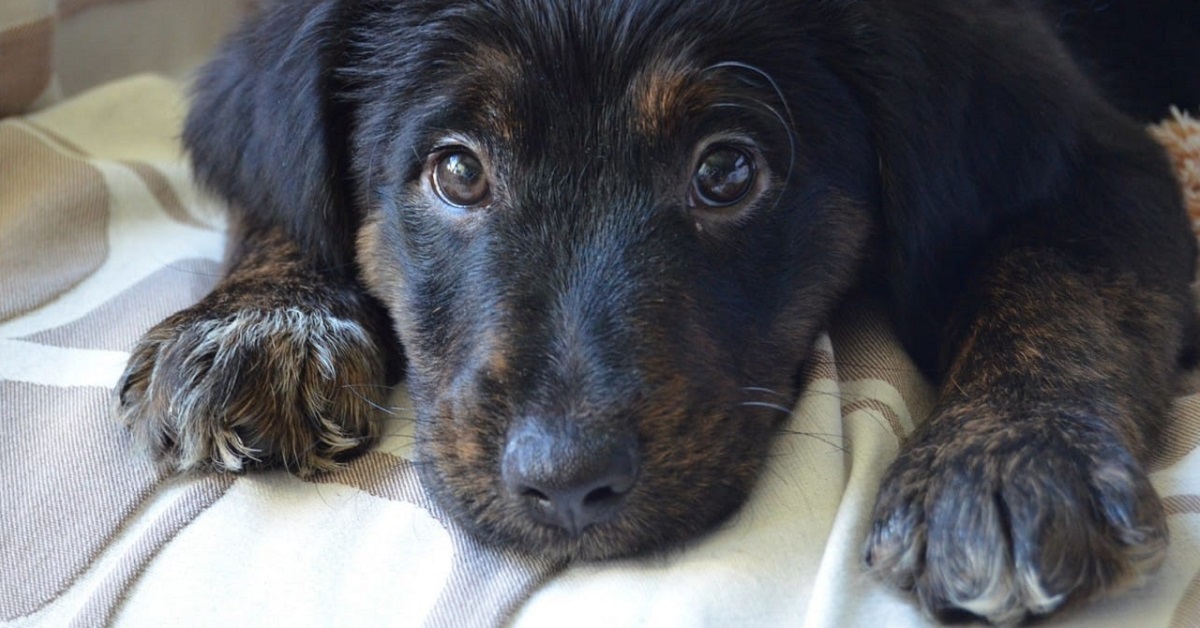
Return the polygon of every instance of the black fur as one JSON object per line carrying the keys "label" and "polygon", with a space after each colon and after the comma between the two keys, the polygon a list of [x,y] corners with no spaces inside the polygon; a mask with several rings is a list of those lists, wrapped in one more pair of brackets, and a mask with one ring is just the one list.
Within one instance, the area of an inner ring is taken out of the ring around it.
{"label": "black fur", "polygon": [[[942,386],[941,402],[884,479],[866,559],[881,576],[915,591],[932,613],[972,612],[1003,623],[1112,589],[1156,564],[1166,538],[1161,508],[1138,462],[1153,445],[1181,356],[1194,342],[1192,282],[1196,249],[1167,160],[1132,115],[1161,116],[1169,103],[1195,105],[1199,83],[1151,68],[1197,66],[1197,9],[1187,3],[982,0],[637,0],[558,2],[547,0],[298,0],[273,4],[235,36],[201,76],[184,136],[200,180],[232,203],[236,225],[229,277],[206,302],[164,323],[138,351],[122,386],[123,413],[150,449],[177,468],[238,468],[203,439],[177,433],[196,418],[147,416],[174,412],[173,392],[153,385],[155,374],[185,368],[186,347],[158,352],[164,338],[192,338],[195,329],[231,328],[225,292],[253,310],[245,279],[277,276],[326,296],[319,309],[365,326],[346,371],[377,387],[382,363],[402,353],[374,322],[386,308],[401,343],[417,415],[422,477],[441,503],[481,537],[532,551],[585,558],[623,555],[675,542],[708,528],[742,502],[759,469],[777,415],[763,408],[798,395],[795,370],[839,301],[857,286],[878,289],[890,305],[896,331],[920,366]],[[285,421],[258,420],[250,431],[269,461],[310,473],[332,464],[323,450],[274,452],[271,429],[290,442],[330,415],[339,441],[360,428],[360,409],[332,399]],[[758,170],[745,202],[718,211],[698,206],[690,186],[699,155],[712,146],[735,146]],[[491,190],[485,208],[455,208],[438,197],[434,175],[443,156],[465,149],[478,156]],[[1128,22],[1143,34],[1170,23],[1175,59],[1133,58],[1104,38]],[[239,435],[251,428],[232,410],[203,418]],[[289,293],[266,283],[261,308],[287,310]],[[297,363],[261,342],[247,349],[267,365]],[[261,248],[288,251],[288,264],[253,252]],[[1052,523],[1078,521],[1066,538]],[[1010,487],[1014,464],[1028,486]]]}

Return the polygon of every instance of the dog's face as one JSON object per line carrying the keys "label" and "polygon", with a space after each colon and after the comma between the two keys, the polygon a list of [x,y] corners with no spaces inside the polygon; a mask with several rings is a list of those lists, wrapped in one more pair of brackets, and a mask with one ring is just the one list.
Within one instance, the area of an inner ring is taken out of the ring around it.
{"label": "dog's face", "polygon": [[697,2],[472,2],[372,15],[347,79],[360,106],[353,143],[360,199],[370,212],[359,236],[358,258],[369,287],[390,309],[406,353],[423,477],[443,505],[486,538],[553,555],[594,558],[626,554],[678,540],[712,525],[742,502],[756,477],[774,426],[794,400],[797,371],[833,305],[854,280],[871,238],[872,162],[861,115],[840,81],[823,65],[818,35],[806,34],[796,8]]}

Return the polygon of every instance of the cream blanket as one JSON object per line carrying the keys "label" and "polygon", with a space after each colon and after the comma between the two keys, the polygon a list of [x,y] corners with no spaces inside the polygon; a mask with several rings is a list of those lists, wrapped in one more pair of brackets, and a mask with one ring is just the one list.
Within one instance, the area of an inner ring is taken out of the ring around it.
{"label": "cream blanket", "polygon": [[[879,475],[896,453],[899,441],[928,410],[931,396],[870,302],[850,304],[817,346],[811,384],[774,448],[767,470],[749,504],[722,528],[670,554],[601,564],[555,565],[482,547],[460,532],[424,494],[413,471],[408,422],[395,418],[381,447],[340,472],[309,483],[279,472],[166,479],[133,453],[129,439],[110,417],[111,392],[136,337],[160,318],[200,298],[216,281],[223,243],[221,209],[194,191],[177,140],[184,108],[180,82],[143,76],[114,82],[27,116],[0,121],[0,459],[0,626],[53,625],[491,625],[508,622],[521,626],[926,626],[912,601],[868,579],[860,565],[860,546]],[[1161,572],[1143,588],[1062,617],[1054,626],[1200,626],[1200,395],[1180,396],[1167,445],[1152,462],[1152,478],[1169,511],[1173,550]],[[404,416],[407,402],[399,393],[393,403]]]}

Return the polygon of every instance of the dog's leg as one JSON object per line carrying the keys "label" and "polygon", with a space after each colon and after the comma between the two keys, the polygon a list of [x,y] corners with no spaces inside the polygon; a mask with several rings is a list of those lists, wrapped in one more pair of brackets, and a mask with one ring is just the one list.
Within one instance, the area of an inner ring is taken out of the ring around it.
{"label": "dog's leg", "polygon": [[118,414],[139,445],[171,470],[212,469],[234,471],[256,466],[284,466],[302,475],[328,470],[368,446],[378,434],[377,411],[385,396],[387,356],[399,354],[388,342],[386,315],[359,287],[351,272],[323,269],[278,229],[236,229],[229,272],[213,292],[195,306],[174,314],[148,332],[136,347],[118,388]]}
{"label": "dog's leg", "polygon": [[895,584],[917,592],[925,608],[939,617],[968,612],[1001,624],[1056,610],[1061,604],[1128,585],[1163,559],[1168,537],[1163,508],[1139,461],[1151,445],[1166,404],[1184,334],[1180,300],[1132,278],[1098,272],[1053,249],[1011,249],[995,259],[962,309],[958,347],[945,377],[938,410],[912,435],[886,474],[877,502],[866,550],[867,564]]}

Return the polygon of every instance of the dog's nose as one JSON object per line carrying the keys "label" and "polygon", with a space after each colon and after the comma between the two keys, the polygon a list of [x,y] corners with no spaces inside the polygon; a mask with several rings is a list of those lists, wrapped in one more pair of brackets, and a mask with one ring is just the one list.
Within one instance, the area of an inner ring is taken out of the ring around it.
{"label": "dog's nose", "polygon": [[560,431],[547,429],[536,421],[527,420],[517,425],[510,433],[502,461],[502,479],[511,498],[521,504],[534,520],[558,527],[577,537],[589,526],[614,519],[620,511],[635,482],[637,474],[637,457],[636,444],[633,438],[612,438],[581,433],[575,430]]}

